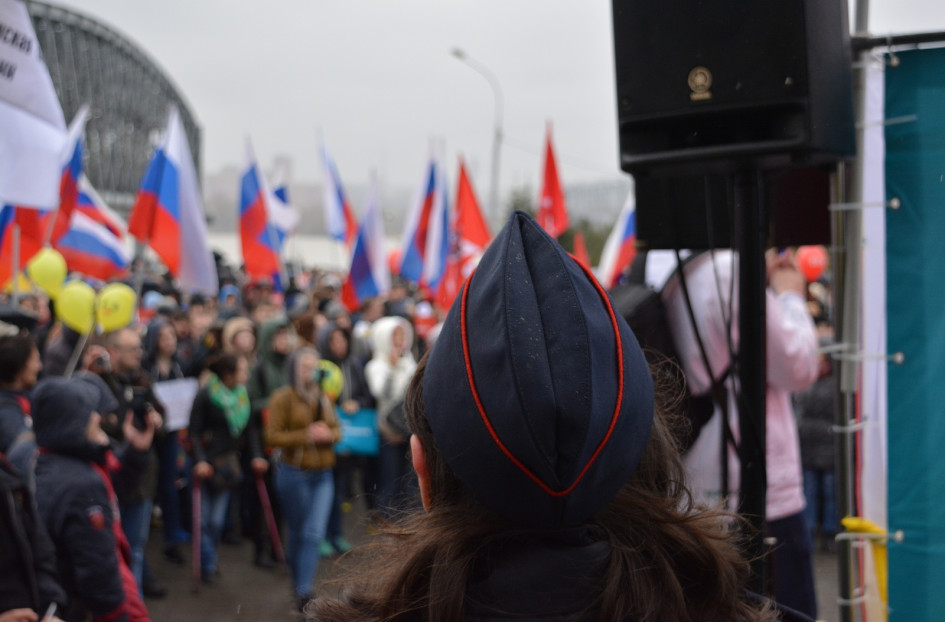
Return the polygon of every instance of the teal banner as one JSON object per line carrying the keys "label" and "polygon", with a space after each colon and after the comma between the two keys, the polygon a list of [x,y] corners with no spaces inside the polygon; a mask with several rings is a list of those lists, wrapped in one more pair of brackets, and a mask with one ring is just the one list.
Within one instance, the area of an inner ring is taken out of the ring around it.
{"label": "teal banner", "polygon": [[889,594],[890,620],[912,622],[945,620],[945,48],[897,52],[898,63],[887,56],[885,97],[886,141],[885,179],[887,200],[897,199],[902,207],[886,210],[887,286],[887,353],[903,352],[905,362],[888,364],[888,522],[890,534],[901,533],[902,538],[889,539]]}

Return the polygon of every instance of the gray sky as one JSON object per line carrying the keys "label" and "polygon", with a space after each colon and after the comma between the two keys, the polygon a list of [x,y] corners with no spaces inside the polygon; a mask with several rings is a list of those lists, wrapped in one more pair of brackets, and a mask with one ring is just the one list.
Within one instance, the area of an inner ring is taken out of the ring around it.
{"label": "gray sky", "polygon": [[[551,121],[561,177],[565,183],[618,179],[622,175],[618,168],[610,1],[602,0],[397,0],[272,0],[250,4],[219,0],[67,0],[63,4],[102,21],[141,46],[172,77],[203,127],[203,168],[206,173],[243,162],[245,136],[251,136],[259,160],[267,168],[278,153],[292,157],[296,182],[318,182],[322,178],[316,138],[321,131],[347,185],[364,184],[374,170],[383,185],[415,187],[419,182],[432,138],[444,143],[451,183],[455,183],[456,156],[464,154],[481,201],[487,201],[494,106],[493,93],[487,80],[449,54],[457,46],[493,72],[505,96],[501,177],[503,189],[525,185],[540,187],[541,155],[546,121]],[[872,0],[870,22],[873,34],[945,30],[945,3],[941,0]]]}

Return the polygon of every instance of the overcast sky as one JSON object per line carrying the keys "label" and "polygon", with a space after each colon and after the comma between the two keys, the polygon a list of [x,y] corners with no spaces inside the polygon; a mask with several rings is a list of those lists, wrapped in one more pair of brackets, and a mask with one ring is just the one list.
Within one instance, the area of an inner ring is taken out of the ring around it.
{"label": "overcast sky", "polygon": [[[602,0],[275,0],[251,3],[216,0],[67,0],[60,3],[102,21],[143,48],[165,70],[184,95],[203,130],[203,170],[211,173],[229,164],[242,166],[245,136],[251,136],[260,162],[267,168],[278,153],[294,159],[294,182],[321,182],[317,138],[320,130],[346,184],[363,184],[375,170],[383,185],[415,187],[419,182],[432,138],[443,142],[451,177],[455,179],[456,156],[464,154],[482,202],[488,193],[494,106],[493,92],[487,80],[449,54],[456,46],[490,70],[501,85],[504,107],[501,179],[503,188],[540,185],[541,154],[546,122],[550,120],[564,183],[619,179],[610,1]],[[945,30],[945,0],[872,0],[869,29],[875,34]]]}

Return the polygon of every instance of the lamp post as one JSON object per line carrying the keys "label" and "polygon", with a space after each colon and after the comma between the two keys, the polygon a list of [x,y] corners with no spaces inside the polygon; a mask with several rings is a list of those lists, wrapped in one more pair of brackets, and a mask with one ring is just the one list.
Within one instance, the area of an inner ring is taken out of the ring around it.
{"label": "lamp post", "polygon": [[494,125],[491,164],[491,174],[489,200],[489,213],[487,217],[489,221],[494,222],[500,217],[499,210],[498,186],[500,153],[502,136],[502,91],[496,78],[485,66],[469,56],[460,48],[453,48],[451,54],[485,78],[492,88],[495,102]]}

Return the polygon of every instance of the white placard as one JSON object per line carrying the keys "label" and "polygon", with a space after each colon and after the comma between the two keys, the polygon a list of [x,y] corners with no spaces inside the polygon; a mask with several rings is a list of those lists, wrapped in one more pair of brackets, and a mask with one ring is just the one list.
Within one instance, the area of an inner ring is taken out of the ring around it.
{"label": "white placard", "polygon": [[199,388],[198,379],[190,378],[181,379],[158,382],[152,385],[153,392],[164,408],[165,415],[164,428],[169,431],[174,431],[186,428],[189,424],[190,414],[194,399]]}

